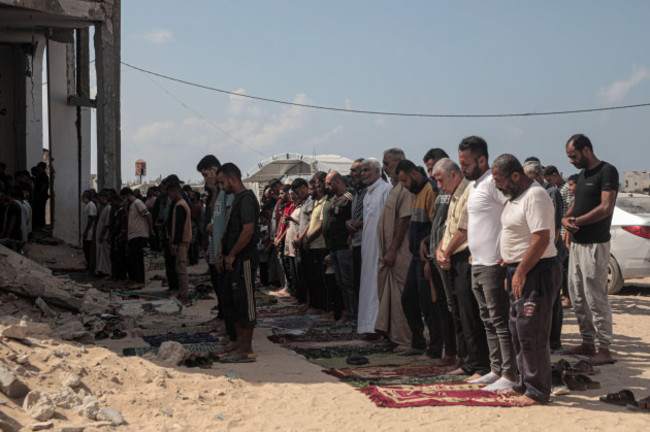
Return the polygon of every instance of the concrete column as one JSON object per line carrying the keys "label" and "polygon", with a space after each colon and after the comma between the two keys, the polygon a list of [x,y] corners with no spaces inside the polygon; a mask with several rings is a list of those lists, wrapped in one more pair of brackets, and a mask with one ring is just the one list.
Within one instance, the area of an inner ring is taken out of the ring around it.
{"label": "concrete column", "polygon": [[79,137],[80,129],[77,124],[77,107],[68,104],[68,96],[75,93],[75,64],[74,43],[69,42],[65,43],[59,42],[49,39],[47,47],[48,61],[48,80],[50,156],[51,156],[50,179],[52,186],[52,219],[54,236],[72,244],[79,245],[80,241],[80,198],[82,186],[79,181],[79,142],[86,146],[85,152],[90,152],[90,140],[85,141]]}
{"label": "concrete column", "polygon": [[96,24],[94,40],[97,78],[97,137],[98,187],[120,188],[121,182],[121,133],[120,100],[121,22],[121,7],[120,0],[113,0],[112,9],[104,21]]}
{"label": "concrete column", "polygon": [[26,76],[25,98],[26,102],[25,113],[25,134],[26,138],[24,151],[26,164],[24,168],[28,170],[43,160],[43,146],[42,99],[43,85],[42,74],[44,52],[46,41],[43,35],[39,34],[34,36],[34,41],[36,45],[33,50],[33,54],[26,57],[26,61],[30,63],[31,76]]}

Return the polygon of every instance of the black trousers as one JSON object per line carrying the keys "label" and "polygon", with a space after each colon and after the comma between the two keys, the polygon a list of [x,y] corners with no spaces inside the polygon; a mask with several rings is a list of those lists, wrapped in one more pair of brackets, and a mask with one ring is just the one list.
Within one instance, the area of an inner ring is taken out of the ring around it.
{"label": "black trousers", "polygon": [[126,249],[125,245],[121,241],[117,240],[113,240],[110,253],[112,274],[113,277],[118,280],[123,280],[127,279],[128,269],[127,271]]}
{"label": "black trousers", "polygon": [[307,269],[309,252],[297,247],[295,260],[296,272],[296,282],[295,286],[296,298],[300,304],[306,304],[307,300],[308,268]]}
{"label": "black trousers", "polygon": [[361,246],[357,246],[352,248],[353,256],[353,269],[354,273],[353,286],[356,294],[356,298],[359,298],[360,285],[361,271],[362,259],[361,250]]}
{"label": "black trousers", "polygon": [[517,269],[517,264],[509,266],[507,270],[507,281],[511,300],[509,325],[513,339],[513,343],[520,375],[513,389],[519,393],[523,394],[540,403],[547,403],[550,397],[551,385],[551,363],[549,339],[552,319],[551,311],[561,283],[561,266],[556,257],[540,260],[527,274],[521,298],[515,299],[512,293],[512,279]]}
{"label": "black trousers", "polygon": [[310,249],[308,256],[307,273],[308,288],[310,295],[310,306],[320,310],[329,310],[330,296],[325,280],[324,265],[324,258],[326,254],[327,250],[323,248],[321,249]]}
{"label": "black trousers", "polygon": [[431,292],[429,281],[425,279],[424,272],[424,267],[425,263],[418,258],[414,257],[410,263],[407,274],[404,288],[401,299],[402,307],[412,334],[411,347],[418,349],[424,349],[428,347],[423,332],[425,323],[429,331],[430,339],[427,354],[434,358],[438,357],[442,354],[443,340],[438,312],[432,301]]}
{"label": "black trousers", "polygon": [[[552,323],[550,337],[550,346],[552,351],[556,351],[561,349],[561,337],[563,322],[563,316],[562,295],[569,289],[567,288],[568,282],[568,256],[561,265],[562,279],[558,289],[559,293],[556,298],[553,304],[552,317]],[[567,298],[568,294],[566,294]]]}
{"label": "black trousers", "polygon": [[92,241],[90,240],[86,240],[84,239],[82,243],[83,251],[86,263],[86,268],[89,269],[90,267],[90,257]]}
{"label": "black trousers", "polygon": [[430,271],[435,290],[436,296],[434,306],[438,311],[439,321],[444,347],[444,354],[447,356],[457,356],[457,343],[456,330],[452,313],[453,307],[447,297],[447,291],[454,297],[453,302],[456,303],[448,273],[440,267],[435,260],[430,260]]}
{"label": "black trousers", "polygon": [[217,299],[217,305],[218,311],[217,318],[223,320],[225,325],[226,331],[230,340],[235,341],[237,340],[236,333],[232,319],[224,314],[224,300],[223,296],[224,284],[224,273],[217,272],[215,265],[210,264],[209,268],[211,280]]}
{"label": "black trousers", "polygon": [[128,240],[129,253],[128,251],[128,266],[130,279],[138,283],[145,283],[144,254],[143,250],[147,242],[147,237],[136,237]]}
{"label": "black trousers", "polygon": [[471,269],[469,262],[469,249],[451,256],[451,268],[448,274],[456,296],[458,307],[458,321],[454,324],[460,329],[465,350],[463,370],[470,375],[477,373],[482,375],[490,371],[489,353],[484,325],[481,319],[478,304],[472,290]]}

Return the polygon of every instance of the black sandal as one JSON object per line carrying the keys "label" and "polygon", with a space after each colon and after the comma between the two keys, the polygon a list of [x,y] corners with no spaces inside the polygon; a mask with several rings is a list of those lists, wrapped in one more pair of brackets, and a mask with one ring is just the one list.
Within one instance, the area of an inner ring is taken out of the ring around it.
{"label": "black sandal", "polygon": [[605,396],[600,397],[600,401],[610,404],[619,406],[623,406],[627,405],[631,403],[636,405],[636,401],[633,392],[627,389],[624,389],[616,393],[610,393]]}

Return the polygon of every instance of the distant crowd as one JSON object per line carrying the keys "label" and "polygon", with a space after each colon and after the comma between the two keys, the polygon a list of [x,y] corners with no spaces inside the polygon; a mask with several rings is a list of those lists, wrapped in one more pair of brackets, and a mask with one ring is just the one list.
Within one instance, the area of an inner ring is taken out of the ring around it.
{"label": "distant crowd", "polygon": [[[486,389],[518,396],[522,406],[548,402],[551,391],[551,352],[561,348],[563,307],[574,307],[583,343],[563,352],[587,356],[593,364],[611,363],[612,319],[606,287],[611,220],[619,184],[617,168],[596,158],[590,139],[580,134],[572,136],[564,146],[567,159],[581,171],[565,179],[556,167],[531,156],[522,161],[509,153],[490,160],[486,141],[474,135],[462,140],[451,156],[444,150],[436,147],[410,159],[399,147],[384,151],[382,161],[371,157],[354,160],[348,174],[317,172],[309,179],[271,180],[260,198],[244,186],[239,168],[230,162],[222,165],[214,155],[207,155],[196,165],[206,181],[203,193],[184,185],[174,174],[142,196],[130,188],[84,192],[83,228],[84,250],[90,273],[129,281],[132,289],[144,287],[144,247],[163,251],[169,289],[178,292],[178,300],[189,306],[187,267],[206,257],[218,302],[215,308],[229,338],[224,362],[254,362],[257,356],[251,344],[256,318],[254,290],[258,287],[285,291],[300,305],[299,312],[354,324],[367,340],[390,340],[399,354],[421,356],[455,375],[469,375],[468,381],[488,384]],[[5,238],[7,225],[24,195],[3,194]]]}

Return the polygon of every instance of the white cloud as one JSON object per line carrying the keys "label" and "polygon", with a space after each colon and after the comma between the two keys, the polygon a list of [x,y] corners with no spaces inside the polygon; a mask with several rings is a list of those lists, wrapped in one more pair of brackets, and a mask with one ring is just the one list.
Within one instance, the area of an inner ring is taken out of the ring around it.
{"label": "white cloud", "polygon": [[350,99],[345,99],[344,103],[345,109],[352,109],[352,104]]}
{"label": "white cloud", "polygon": [[616,103],[622,101],[634,87],[640,84],[644,81],[650,79],[650,70],[644,67],[638,67],[634,66],[631,75],[626,79],[618,80],[606,87],[601,87],[597,93],[602,102],[607,104]]}
{"label": "white cloud", "polygon": [[[316,147],[323,144],[333,144],[334,140],[341,137],[343,130],[343,125],[339,124],[333,129],[322,135],[311,138],[307,140],[307,144],[311,147]],[[316,148],[316,154],[324,153]]]}
{"label": "white cloud", "polygon": [[132,36],[133,39],[145,40],[151,42],[155,44],[164,44],[174,39],[171,31],[164,29],[154,29],[149,32],[144,34],[137,34]]}

